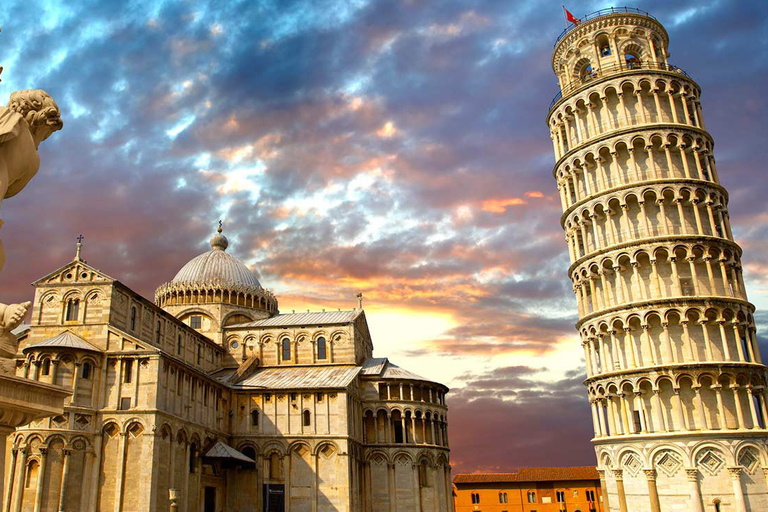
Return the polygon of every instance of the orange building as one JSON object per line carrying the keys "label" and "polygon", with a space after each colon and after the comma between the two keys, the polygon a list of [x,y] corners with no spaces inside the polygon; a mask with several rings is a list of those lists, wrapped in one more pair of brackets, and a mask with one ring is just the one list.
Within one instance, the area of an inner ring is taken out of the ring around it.
{"label": "orange building", "polygon": [[455,512],[604,512],[599,476],[594,466],[584,467],[558,467],[522,468],[516,473],[498,473],[462,474],[456,475],[453,481],[454,503]]}

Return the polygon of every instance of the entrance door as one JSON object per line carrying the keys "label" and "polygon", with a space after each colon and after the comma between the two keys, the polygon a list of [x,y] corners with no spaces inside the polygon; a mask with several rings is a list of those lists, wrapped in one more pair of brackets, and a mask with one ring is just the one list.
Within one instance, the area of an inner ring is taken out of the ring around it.
{"label": "entrance door", "polygon": [[263,487],[263,494],[264,512],[284,512],[285,508],[284,501],[284,485],[274,484],[265,484]]}
{"label": "entrance door", "polygon": [[216,491],[215,487],[206,486],[204,492],[204,512],[216,512]]}

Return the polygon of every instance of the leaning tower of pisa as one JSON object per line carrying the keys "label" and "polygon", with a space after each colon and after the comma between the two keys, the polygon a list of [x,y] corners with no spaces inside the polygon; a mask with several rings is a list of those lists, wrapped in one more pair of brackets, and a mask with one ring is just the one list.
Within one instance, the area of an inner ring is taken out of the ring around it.
{"label": "leaning tower of pisa", "polygon": [[768,511],[768,432],[766,428],[766,368],[760,360],[753,315],[754,307],[748,302],[742,277],[741,250],[732,237],[727,209],[728,194],[720,182],[713,155],[713,140],[705,126],[700,102],[701,88],[685,71],[668,63],[668,35],[663,26],[650,14],[622,7],[595,12],[564,31],[555,44],[552,63],[561,91],[552,102],[547,118],[556,157],[554,172],[564,212],[561,218],[571,262],[568,271],[578,303],[580,333],[587,367],[586,385],[591,406],[598,466],[609,510],[625,512],[664,511]]}

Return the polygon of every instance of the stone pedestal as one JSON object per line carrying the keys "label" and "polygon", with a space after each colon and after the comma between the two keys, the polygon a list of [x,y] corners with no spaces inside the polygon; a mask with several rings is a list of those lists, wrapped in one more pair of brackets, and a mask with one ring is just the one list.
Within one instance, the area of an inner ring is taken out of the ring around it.
{"label": "stone pedestal", "polygon": [[6,466],[7,436],[15,431],[15,429],[38,419],[63,413],[63,404],[66,397],[70,396],[71,392],[63,388],[23,378],[0,373],[0,496],[6,496],[3,488],[6,479],[5,470]]}

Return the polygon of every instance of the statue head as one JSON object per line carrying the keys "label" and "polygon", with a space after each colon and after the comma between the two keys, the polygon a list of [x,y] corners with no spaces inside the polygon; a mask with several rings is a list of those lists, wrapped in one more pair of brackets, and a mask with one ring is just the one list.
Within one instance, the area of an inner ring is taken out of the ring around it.
{"label": "statue head", "polygon": [[54,132],[60,130],[63,126],[58,105],[50,95],[41,89],[31,89],[29,90],[17,91],[12,93],[7,107],[21,115],[28,124],[37,146]]}

